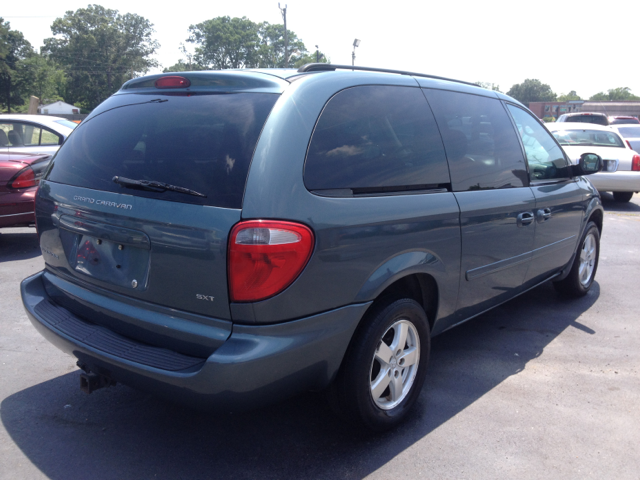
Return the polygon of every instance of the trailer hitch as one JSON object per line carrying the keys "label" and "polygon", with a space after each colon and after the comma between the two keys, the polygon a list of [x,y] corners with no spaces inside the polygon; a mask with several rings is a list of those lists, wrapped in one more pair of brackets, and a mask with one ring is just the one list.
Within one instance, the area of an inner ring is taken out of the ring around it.
{"label": "trailer hitch", "polygon": [[115,386],[117,382],[109,376],[102,374],[98,374],[90,371],[86,364],[77,361],[77,366],[85,372],[80,375],[80,387],[83,392],[90,394],[94,391],[106,387]]}

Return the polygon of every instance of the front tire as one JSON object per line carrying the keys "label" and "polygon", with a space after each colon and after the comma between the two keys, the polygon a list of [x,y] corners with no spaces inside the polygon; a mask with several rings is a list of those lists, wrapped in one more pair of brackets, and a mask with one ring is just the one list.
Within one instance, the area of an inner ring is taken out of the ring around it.
{"label": "front tire", "polygon": [[614,200],[618,202],[625,203],[629,202],[632,198],[634,193],[632,192],[612,192],[613,194]]}
{"label": "front tire", "polygon": [[363,325],[355,334],[337,377],[331,388],[332,406],[343,417],[363,427],[377,431],[383,431],[393,427],[401,422],[417,400],[424,383],[430,350],[430,328],[424,309],[413,299],[385,300],[374,305],[363,320]]}
{"label": "front tire", "polygon": [[573,297],[581,297],[587,294],[593,282],[597,269],[599,257],[600,237],[600,233],[595,223],[589,222],[581,239],[579,248],[570,272],[568,276],[563,280],[554,283],[554,287],[561,293]]}

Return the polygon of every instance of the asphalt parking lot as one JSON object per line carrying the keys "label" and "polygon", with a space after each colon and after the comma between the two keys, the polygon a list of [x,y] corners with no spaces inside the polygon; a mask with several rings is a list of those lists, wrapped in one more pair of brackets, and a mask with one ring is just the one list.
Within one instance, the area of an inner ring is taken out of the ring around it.
{"label": "asphalt parking lot", "polygon": [[335,419],[320,395],[311,393],[256,411],[241,414],[193,412],[120,385],[86,395],[79,390],[79,372],[73,360],[52,346],[34,330],[21,306],[18,281],[44,267],[34,229],[3,229],[0,238],[0,479],[138,479],[155,478],[314,479],[493,478],[640,479],[640,330],[639,325],[640,221],[640,194],[629,204],[617,204],[605,193],[605,216],[600,262],[594,286],[585,298],[575,301],[560,298],[548,283],[433,340],[431,366],[415,414],[396,431],[375,435],[359,433]]}

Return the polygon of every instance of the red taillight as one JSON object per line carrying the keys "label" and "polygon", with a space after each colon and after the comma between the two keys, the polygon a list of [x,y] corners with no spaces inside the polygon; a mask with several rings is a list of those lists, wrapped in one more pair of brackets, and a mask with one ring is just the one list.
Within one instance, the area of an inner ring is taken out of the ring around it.
{"label": "red taillight", "polygon": [[34,172],[30,167],[26,167],[18,172],[8,183],[7,187],[15,189],[31,187],[38,185],[38,181]]}
{"label": "red taillight", "polygon": [[637,155],[637,154],[633,156],[632,161],[632,171],[640,171],[640,155]]}
{"label": "red taillight", "polygon": [[251,302],[266,299],[279,293],[292,284],[305,267],[311,255],[314,244],[314,236],[312,231],[304,225],[289,222],[252,220],[239,223],[232,229],[229,241],[228,274],[230,298],[232,302]]}
{"label": "red taillight", "polygon": [[190,80],[184,77],[178,76],[167,76],[159,78],[155,82],[155,88],[186,88],[190,86]]}

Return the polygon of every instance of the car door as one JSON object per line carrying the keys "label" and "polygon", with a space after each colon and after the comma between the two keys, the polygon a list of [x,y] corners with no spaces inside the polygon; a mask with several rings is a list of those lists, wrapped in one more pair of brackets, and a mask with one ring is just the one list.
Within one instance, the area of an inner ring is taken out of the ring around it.
{"label": "car door", "polygon": [[529,186],[524,157],[515,130],[505,109],[499,99],[464,93],[430,89],[423,89],[437,120],[444,143],[451,173],[453,191],[461,212],[461,266],[458,305],[458,322],[504,301],[519,292],[529,267],[534,240],[534,216],[535,198]]}
{"label": "car door", "polygon": [[507,108],[513,119],[519,133],[528,164],[531,188],[536,200],[535,211],[535,237],[531,264],[525,282],[532,284],[538,283],[569,262],[574,251],[580,234],[580,227],[585,208],[584,191],[576,180],[570,176],[569,162],[561,148],[550,133],[530,113],[515,105],[508,104]]}
{"label": "car door", "polygon": [[52,154],[56,152],[64,140],[61,135],[39,125],[27,122],[10,121],[4,120],[0,122],[0,148],[9,152],[16,152]]}

